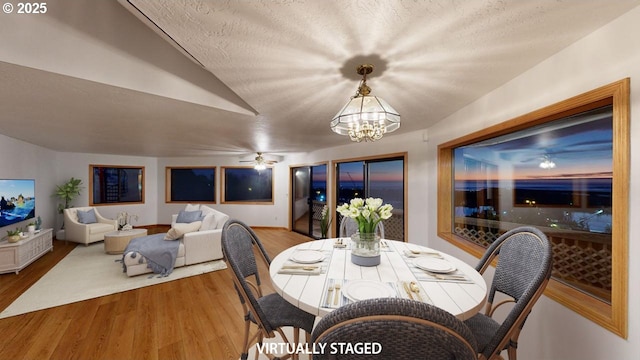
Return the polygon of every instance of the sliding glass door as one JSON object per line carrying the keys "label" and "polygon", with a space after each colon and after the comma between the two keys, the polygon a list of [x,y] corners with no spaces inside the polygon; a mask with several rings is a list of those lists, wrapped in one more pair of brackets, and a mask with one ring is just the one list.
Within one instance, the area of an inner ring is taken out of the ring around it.
{"label": "sliding glass door", "polygon": [[321,164],[323,165],[291,167],[292,201],[292,230],[317,239],[321,237],[320,222],[322,209],[327,202],[326,194],[327,184],[327,164]]}
{"label": "sliding glass door", "polygon": [[[384,221],[385,238],[404,241],[405,237],[404,223],[405,193],[405,155],[392,157],[340,162],[336,163],[336,207],[357,197],[364,198],[371,197],[382,198],[385,204],[389,203],[394,207],[393,216],[389,219]],[[338,213],[334,211],[334,218],[338,220],[335,226],[338,230],[341,218]]]}

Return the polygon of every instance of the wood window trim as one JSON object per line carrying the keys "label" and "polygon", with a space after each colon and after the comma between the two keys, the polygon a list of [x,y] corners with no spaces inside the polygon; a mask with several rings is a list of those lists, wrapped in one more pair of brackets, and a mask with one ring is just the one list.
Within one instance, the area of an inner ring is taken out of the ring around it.
{"label": "wood window trim", "polygon": [[[165,166],[165,203],[187,204],[188,203],[215,204],[217,203],[217,193],[216,189],[217,181],[217,166]],[[214,201],[176,201],[171,199],[171,188],[172,184],[171,179],[171,170],[178,169],[182,170],[189,169],[212,169],[214,174]]]}
{"label": "wood window trim", "polygon": [[437,230],[438,236],[480,259],[485,249],[461,238],[454,234],[451,216],[453,208],[453,149],[458,147],[541,124],[595,108],[607,104],[613,104],[613,173],[612,216],[612,279],[611,304],[605,303],[552,279],[545,290],[547,296],[621,337],[627,339],[628,332],[628,233],[630,146],[629,124],[630,120],[630,79],[626,78],[507,121],[444,143],[438,146],[438,203]]}
{"label": "wood window trim", "polygon": [[220,203],[223,204],[253,205],[274,205],[275,189],[274,173],[274,169],[271,165],[266,167],[271,170],[271,180],[272,196],[271,201],[226,201],[226,169],[253,169],[253,166],[222,166],[221,169],[221,196]]}
{"label": "wood window trim", "polygon": [[[89,175],[88,196],[88,200],[89,206],[102,206],[125,205],[134,205],[145,204],[145,166],[125,165],[111,165],[89,164]],[[94,185],[93,176],[94,168],[118,168],[133,169],[137,169],[141,170],[141,176],[140,183],[142,187],[141,192],[141,200],[133,202],[115,202],[95,203],[93,195]]]}

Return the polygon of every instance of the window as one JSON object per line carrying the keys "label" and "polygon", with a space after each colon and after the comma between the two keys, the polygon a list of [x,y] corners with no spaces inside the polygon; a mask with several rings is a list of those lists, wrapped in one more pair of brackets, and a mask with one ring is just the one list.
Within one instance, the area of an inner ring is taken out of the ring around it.
{"label": "window", "polygon": [[191,202],[206,203],[216,203],[216,183],[215,181],[216,167],[166,167],[166,187],[165,192],[166,202],[185,203]]}
{"label": "window", "polygon": [[[385,238],[404,241],[405,237],[405,206],[406,170],[405,166],[406,160],[406,154],[393,154],[373,158],[344,160],[336,161],[336,194],[337,198],[336,206],[346,203],[355,197],[365,198],[369,197],[382,198],[384,202],[393,205],[393,217],[384,221]],[[341,216],[336,212],[334,216],[335,226],[339,227]]]}
{"label": "window", "polygon": [[272,177],[273,169],[269,167],[263,170],[257,170],[252,167],[222,167],[223,189],[223,203],[261,204],[264,205],[273,204],[273,182]]}
{"label": "window", "polygon": [[438,195],[438,235],[479,257],[490,243],[507,230],[523,225],[533,225],[544,231],[554,246],[554,270],[545,294],[622,337],[627,337],[627,270],[629,142],[629,83],[626,79],[439,146]]}
{"label": "window", "polygon": [[144,204],[144,167],[126,166],[118,166],[90,165],[89,205],[96,205],[133,204]]}

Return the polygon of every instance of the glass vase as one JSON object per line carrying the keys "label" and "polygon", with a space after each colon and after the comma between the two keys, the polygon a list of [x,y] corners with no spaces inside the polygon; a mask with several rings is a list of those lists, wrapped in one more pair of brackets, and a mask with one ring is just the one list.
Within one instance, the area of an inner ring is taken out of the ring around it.
{"label": "glass vase", "polygon": [[351,236],[351,259],[352,263],[362,266],[376,266],[380,264],[380,236],[374,233],[356,233]]}

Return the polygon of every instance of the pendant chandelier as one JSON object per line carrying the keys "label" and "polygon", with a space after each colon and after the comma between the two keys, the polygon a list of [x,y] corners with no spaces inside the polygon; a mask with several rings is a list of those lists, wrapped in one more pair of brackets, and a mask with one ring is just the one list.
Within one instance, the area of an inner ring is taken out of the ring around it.
{"label": "pendant chandelier", "polygon": [[357,69],[357,73],[363,77],[355,94],[348,102],[334,117],[331,122],[331,129],[335,132],[341,135],[348,135],[351,140],[356,142],[367,141],[375,141],[381,139],[385,133],[397,130],[400,126],[400,114],[384,100],[376,96],[369,95],[371,90],[366,83],[366,76],[373,71],[373,65],[369,64],[362,64]]}

